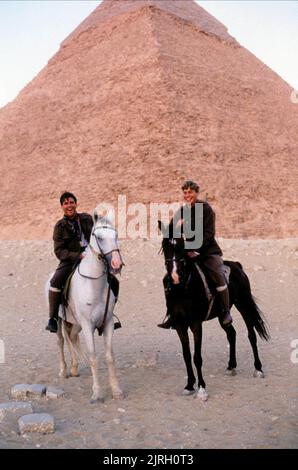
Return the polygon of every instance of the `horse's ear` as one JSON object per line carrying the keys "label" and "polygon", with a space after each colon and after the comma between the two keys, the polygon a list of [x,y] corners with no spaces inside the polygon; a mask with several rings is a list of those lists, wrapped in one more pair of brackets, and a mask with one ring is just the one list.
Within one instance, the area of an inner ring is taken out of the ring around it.
{"label": "horse's ear", "polygon": [[95,223],[104,218],[105,216],[105,214],[102,214],[100,210],[97,207],[94,211],[93,218]]}
{"label": "horse's ear", "polygon": [[166,228],[164,224],[161,220],[158,220],[158,225],[159,229],[162,233],[163,236],[165,236],[167,232]]}

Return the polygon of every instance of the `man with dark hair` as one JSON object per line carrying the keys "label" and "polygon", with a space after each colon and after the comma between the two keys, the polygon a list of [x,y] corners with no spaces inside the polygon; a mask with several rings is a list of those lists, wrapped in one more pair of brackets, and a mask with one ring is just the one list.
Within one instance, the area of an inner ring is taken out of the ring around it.
{"label": "man with dark hair", "polygon": [[60,199],[60,205],[62,206],[65,200],[69,198],[72,198],[76,205],[77,203],[77,199],[75,195],[73,193],[69,192],[65,192],[61,194]]}
{"label": "man with dark hair", "polygon": [[[230,304],[228,287],[226,281],[223,271],[222,251],[215,239],[215,214],[210,205],[206,201],[198,200],[199,187],[194,181],[187,181],[182,185],[183,196],[186,203],[175,215],[171,222],[173,225],[173,220],[181,226],[181,230],[186,236],[186,247],[185,251],[188,258],[194,262],[199,258],[201,263],[205,268],[214,284],[219,295],[223,306],[223,311],[220,319],[225,326],[232,324],[232,318],[230,312]],[[196,204],[203,204],[203,222],[202,235],[201,246],[187,248],[187,242],[193,243],[195,237],[187,238],[187,225],[190,225],[192,232],[197,230],[196,224],[201,220],[196,220]],[[173,327],[170,316],[167,311],[167,320],[157,326],[167,329]],[[183,213],[185,208],[190,209],[190,220],[183,220]],[[174,272],[172,275],[174,282],[178,280],[174,277],[178,275]]]}
{"label": "man with dark hair", "polygon": [[84,255],[83,253],[89,242],[93,225],[93,220],[90,214],[84,213],[77,213],[77,199],[71,192],[64,192],[60,198],[61,207],[64,214],[63,218],[58,221],[55,226],[53,235],[54,245],[54,250],[56,257],[61,261],[50,281],[49,296],[49,321],[46,330],[57,333],[57,323],[59,307],[61,302],[62,290],[67,278],[74,268],[76,264],[80,262]]}

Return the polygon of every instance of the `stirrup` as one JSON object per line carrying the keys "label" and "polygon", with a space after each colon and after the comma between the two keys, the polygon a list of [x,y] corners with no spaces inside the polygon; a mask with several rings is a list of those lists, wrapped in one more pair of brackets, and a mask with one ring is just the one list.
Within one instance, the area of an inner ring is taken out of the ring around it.
{"label": "stirrup", "polygon": [[229,311],[224,313],[222,318],[221,321],[224,326],[230,326],[232,324],[233,320],[233,319]]}

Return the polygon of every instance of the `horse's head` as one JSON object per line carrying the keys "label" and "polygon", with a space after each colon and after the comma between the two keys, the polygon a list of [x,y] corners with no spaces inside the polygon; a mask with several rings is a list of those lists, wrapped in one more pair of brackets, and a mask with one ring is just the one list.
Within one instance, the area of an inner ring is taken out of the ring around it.
{"label": "horse's head", "polygon": [[103,216],[95,209],[93,217],[94,221],[94,224],[91,236],[90,244],[93,249],[97,252],[99,257],[105,260],[109,268],[109,270],[112,274],[116,274],[120,272],[123,266],[123,262],[121,257],[117,239],[117,232],[108,216]]}
{"label": "horse's head", "polygon": [[172,225],[166,226],[160,221],[158,221],[158,225],[161,232],[163,236],[162,245],[162,251],[164,255],[167,272],[170,278],[174,284],[179,284],[184,281],[185,267],[184,242],[183,237],[174,237]]}

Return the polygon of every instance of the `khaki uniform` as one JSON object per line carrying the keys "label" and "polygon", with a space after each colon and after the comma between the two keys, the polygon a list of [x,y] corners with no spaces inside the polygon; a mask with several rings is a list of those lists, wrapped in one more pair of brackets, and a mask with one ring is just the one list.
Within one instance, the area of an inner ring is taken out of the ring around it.
{"label": "khaki uniform", "polygon": [[77,226],[79,230],[76,230],[71,222],[65,216],[55,224],[53,236],[54,244],[54,251],[56,256],[60,261],[56,271],[50,281],[51,287],[61,290],[68,276],[71,272],[76,263],[78,263],[80,259],[80,254],[84,251],[84,247],[82,245],[82,239],[89,243],[93,225],[93,219],[88,213],[77,214],[79,223]]}

